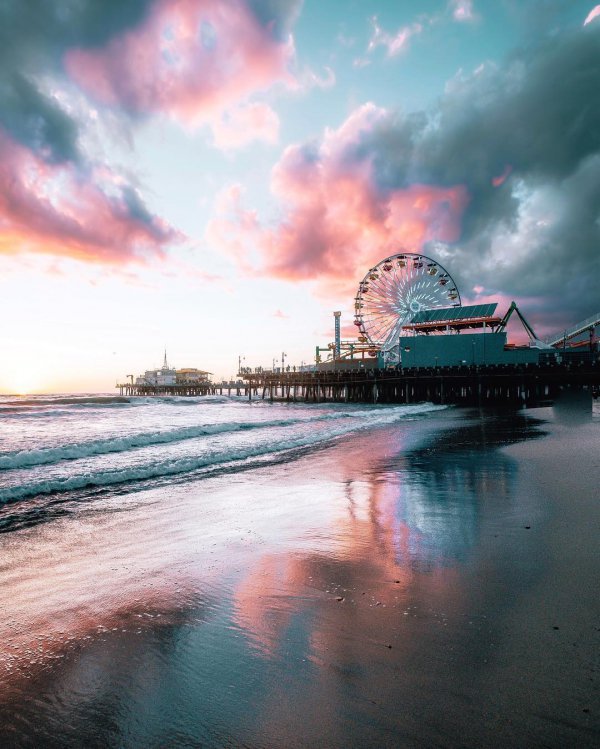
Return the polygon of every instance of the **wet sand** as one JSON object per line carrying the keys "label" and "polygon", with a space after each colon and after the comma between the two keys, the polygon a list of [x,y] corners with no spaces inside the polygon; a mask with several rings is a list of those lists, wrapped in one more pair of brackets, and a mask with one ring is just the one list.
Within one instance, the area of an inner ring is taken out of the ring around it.
{"label": "wet sand", "polygon": [[356,435],[290,461],[188,483],[169,483],[154,489],[58,505],[0,536],[0,745],[19,747],[590,747],[600,745],[600,607],[598,602],[600,503],[600,419],[568,420],[548,409],[503,415],[451,409],[367,434]]}

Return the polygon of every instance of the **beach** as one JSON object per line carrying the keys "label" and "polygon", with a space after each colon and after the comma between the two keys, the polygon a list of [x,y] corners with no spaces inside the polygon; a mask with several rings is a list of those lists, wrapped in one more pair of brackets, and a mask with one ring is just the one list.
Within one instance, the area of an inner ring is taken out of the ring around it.
{"label": "beach", "polygon": [[[39,427],[29,429],[32,442],[9,454],[3,444],[5,501],[0,510],[0,745],[10,747],[511,747],[589,747],[600,744],[600,607],[597,596],[600,457],[600,412],[554,408],[513,411],[442,408],[245,405],[243,410],[223,399],[210,410],[201,403],[162,412],[110,405],[109,418],[99,413],[95,429],[58,457],[52,444],[34,444]],[[66,411],[63,433],[83,428],[66,403],[30,407]],[[160,431],[124,431],[134,421],[166,419]]]}

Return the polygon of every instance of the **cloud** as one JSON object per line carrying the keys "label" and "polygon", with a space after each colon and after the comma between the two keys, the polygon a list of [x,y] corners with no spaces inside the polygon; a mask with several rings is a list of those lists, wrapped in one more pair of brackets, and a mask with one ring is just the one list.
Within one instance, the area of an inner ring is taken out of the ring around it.
{"label": "cloud", "polygon": [[358,57],[353,60],[352,64],[354,68],[360,69],[368,66],[371,64],[371,60],[367,58],[362,57]]}
{"label": "cloud", "polygon": [[336,82],[336,77],[334,71],[328,66],[324,67],[325,74],[321,77],[311,69],[307,69],[298,76],[299,88],[303,91],[307,91],[314,88],[327,89],[332,88]]}
{"label": "cloud", "polygon": [[0,254],[38,252],[113,264],[161,256],[169,244],[180,240],[182,235],[149,211],[133,181],[118,175],[107,165],[97,161],[86,150],[85,127],[91,116],[88,107],[87,121],[77,117],[64,92],[68,88],[61,62],[64,52],[75,40],[87,44],[103,44],[114,34],[138,24],[147,12],[148,3],[135,0],[126,4],[113,4],[107,8],[89,0],[69,4],[6,2],[0,7]]}
{"label": "cloud", "polygon": [[218,215],[221,239],[245,265],[245,273],[260,272],[281,278],[313,280],[322,294],[349,294],[371,264],[403,248],[433,255],[449,269],[463,290],[481,285],[487,293],[527,300],[535,310],[532,321],[561,324],[590,315],[597,300],[597,279],[600,275],[600,91],[600,24],[591,24],[580,30],[568,30],[515,53],[502,66],[482,65],[471,75],[460,74],[451,81],[436,110],[404,114],[367,104],[354,111],[337,130],[326,130],[320,139],[288,147],[273,170],[271,186],[279,211],[269,222],[243,206],[240,193],[236,194],[235,209]]}
{"label": "cloud", "polygon": [[220,119],[214,122],[212,127],[214,143],[218,148],[225,150],[244,147],[255,140],[261,140],[270,144],[276,144],[279,134],[279,118],[275,111],[265,103],[255,102],[230,109],[222,115]]}
{"label": "cloud", "polygon": [[277,82],[293,85],[293,79],[288,69],[294,53],[293,39],[287,32],[288,20],[297,13],[298,3],[283,4],[274,2],[248,4],[242,0],[157,0],[141,25],[114,36],[102,47],[70,49],[65,56],[65,66],[72,79],[97,100],[105,105],[122,108],[135,117],[160,112],[191,125],[209,122],[257,91],[268,89]]}
{"label": "cloud", "polygon": [[133,261],[140,261],[150,256],[162,256],[166,246],[181,240],[182,236],[166,223],[150,213],[136,190],[129,184],[115,181],[109,193],[99,186],[100,180],[83,178],[73,165],[48,163],[0,130],[0,253],[39,252],[98,262],[117,264]]}
{"label": "cloud", "polygon": [[283,219],[276,227],[262,226],[256,213],[243,208],[241,189],[237,186],[222,194],[217,207],[217,216],[209,225],[208,238],[234,257],[245,273],[264,273],[287,280],[308,279],[317,281],[319,286],[346,296],[369,266],[378,260],[383,248],[390,252],[421,247],[427,240],[456,241],[459,230],[459,220],[469,197],[461,185],[444,186],[415,183],[391,189],[376,182],[373,155],[365,145],[370,134],[389,120],[391,115],[369,103],[360,108],[337,131],[327,131],[322,142],[289,147],[273,170],[271,187],[282,206]]}
{"label": "cloud", "polygon": [[500,187],[506,180],[512,172],[512,165],[507,164],[503,170],[502,173],[492,178],[491,182],[493,187]]}
{"label": "cloud", "polygon": [[152,213],[143,199],[135,175],[118,174],[105,157],[105,145],[117,135],[122,139],[138,120],[162,112],[186,124],[205,122],[212,126],[216,145],[225,148],[240,147],[257,138],[273,143],[277,141],[279,121],[276,113],[265,104],[249,100],[252,94],[279,82],[292,82],[287,66],[294,52],[290,30],[301,4],[279,0],[130,0],[126,3],[85,0],[69,3],[31,3],[9,0],[0,4],[0,253],[28,250],[112,263],[163,255],[169,245],[183,239],[180,233]]}
{"label": "cloud", "polygon": [[600,5],[597,5],[590,11],[584,22],[584,26],[592,22],[596,17],[600,16]]}
{"label": "cloud", "polygon": [[473,7],[473,0],[450,0],[449,6],[452,12],[453,19],[459,22],[470,22],[475,20],[476,16]]}
{"label": "cloud", "polygon": [[220,191],[215,200],[214,217],[208,224],[205,234],[207,242],[225,253],[238,267],[243,274],[251,276],[256,273],[256,267],[253,261],[253,253],[261,243],[262,237],[262,231],[256,211],[245,209],[242,204],[243,187],[237,183]]}
{"label": "cloud", "polygon": [[[416,20],[399,28],[396,32],[390,33],[382,28],[376,16],[371,17],[370,21],[372,29],[367,48],[367,54],[371,54],[380,46],[386,49],[388,58],[395,57],[407,50],[413,38],[420,35],[430,28],[452,20],[458,22],[469,22],[474,21],[478,18],[473,9],[473,0],[451,0],[446,10],[438,13],[430,14],[419,14]],[[368,64],[368,59],[358,57],[353,62],[353,66],[359,68]]]}
{"label": "cloud", "polygon": [[377,47],[382,46],[386,48],[388,57],[394,57],[406,49],[411,38],[423,32],[424,27],[422,23],[416,22],[406,26],[401,27],[395,34],[390,34],[381,28],[376,17],[371,17],[371,22],[373,29],[368,45],[367,52],[373,52]]}

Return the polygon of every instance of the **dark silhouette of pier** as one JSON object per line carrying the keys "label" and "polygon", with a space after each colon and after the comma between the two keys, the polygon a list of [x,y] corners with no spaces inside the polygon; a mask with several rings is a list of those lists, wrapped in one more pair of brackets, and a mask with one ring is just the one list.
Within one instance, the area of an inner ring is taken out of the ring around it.
{"label": "dark silhouette of pier", "polygon": [[585,389],[597,398],[600,388],[600,361],[591,360],[512,365],[471,365],[419,368],[389,367],[385,369],[369,368],[332,368],[309,371],[243,371],[238,382],[220,383],[205,382],[193,385],[136,385],[128,383],[117,385],[122,396],[199,396],[219,394],[235,395],[249,399],[280,400],[295,402],[413,403],[426,401],[443,404],[486,405],[510,404],[528,406],[550,405],[566,389]]}
{"label": "dark silhouette of pier", "polygon": [[530,406],[551,404],[564,389],[588,389],[596,398],[600,387],[600,363],[596,361],[581,361],[558,364],[487,365],[422,368],[351,369],[304,372],[263,372],[242,374],[245,384],[242,393],[249,398],[309,402],[413,403],[427,401],[443,404],[498,404],[507,403]]}

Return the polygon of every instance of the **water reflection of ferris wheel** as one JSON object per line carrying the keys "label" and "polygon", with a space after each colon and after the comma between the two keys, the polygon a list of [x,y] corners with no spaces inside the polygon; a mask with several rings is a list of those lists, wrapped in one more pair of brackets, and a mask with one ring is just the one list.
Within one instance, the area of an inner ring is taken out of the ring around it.
{"label": "water reflection of ferris wheel", "polygon": [[359,342],[375,346],[384,351],[389,351],[396,345],[405,325],[420,311],[451,306],[461,306],[460,294],[453,279],[441,264],[424,255],[411,253],[401,253],[386,258],[370,269],[360,283],[355,300],[355,318],[354,323],[357,327]]}

